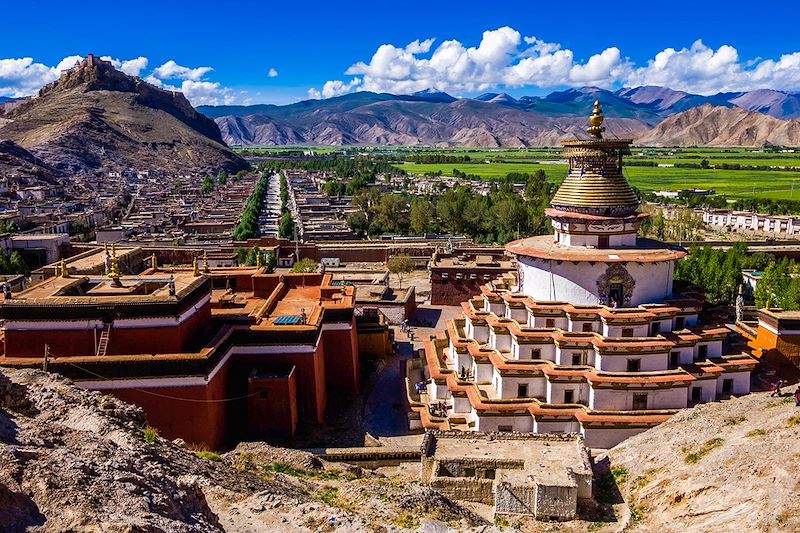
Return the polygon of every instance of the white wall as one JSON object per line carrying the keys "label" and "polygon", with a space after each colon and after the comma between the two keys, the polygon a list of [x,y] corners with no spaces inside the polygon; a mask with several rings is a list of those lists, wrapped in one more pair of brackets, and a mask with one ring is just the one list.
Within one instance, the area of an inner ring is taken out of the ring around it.
{"label": "white wall", "polygon": [[[541,301],[565,301],[575,304],[596,305],[600,299],[597,293],[597,279],[605,273],[609,265],[605,263],[573,262],[567,261],[559,262],[542,260],[524,256],[518,256],[523,279],[523,292],[534,299]],[[673,267],[673,263],[668,261],[660,263],[627,263],[625,267],[629,273],[636,281],[631,300],[633,306],[645,303],[659,303],[671,297]]]}
{"label": "white wall", "polygon": [[476,412],[476,419],[475,430],[483,432],[492,432],[499,431],[499,426],[512,426],[512,431],[521,432],[533,432],[533,416],[527,413],[516,415],[511,414],[506,416],[482,416]]}
{"label": "white wall", "polygon": [[652,354],[618,355],[619,354],[609,355],[603,355],[599,356],[598,369],[605,372],[627,372],[627,363],[628,359],[640,359],[640,372],[662,371],[668,369],[668,353],[654,353]]}
{"label": "white wall", "polygon": [[597,410],[607,410],[626,411],[633,410],[633,397],[635,393],[647,393],[647,409],[675,409],[687,407],[686,387],[676,387],[675,388],[638,391],[634,390],[592,389],[589,408]]}
{"label": "white wall", "polygon": [[646,430],[646,428],[630,428],[623,427],[619,428],[590,428],[582,429],[586,446],[591,448],[608,449],[615,446],[624,440],[633,436]]}

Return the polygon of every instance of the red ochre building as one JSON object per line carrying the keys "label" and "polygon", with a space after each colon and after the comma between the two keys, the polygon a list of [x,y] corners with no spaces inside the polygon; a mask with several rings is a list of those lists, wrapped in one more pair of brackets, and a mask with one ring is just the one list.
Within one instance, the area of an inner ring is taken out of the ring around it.
{"label": "red ochre building", "polygon": [[481,287],[480,294],[462,304],[463,315],[449,321],[446,330],[424,341],[424,358],[408,362],[407,388],[410,407],[410,427],[487,432],[582,433],[589,447],[608,448],[667,419],[680,408],[750,392],[750,374],[758,361],[747,354],[725,354],[726,327],[704,326],[697,321],[703,300],[673,293],[674,263],[687,255],[684,249],[637,237],[638,228],[647,215],[636,212],[640,201],[622,174],[623,157],[632,141],[602,139],[603,119],[597,103],[588,132],[595,138],[564,142],[570,170],[547,211],[555,232],[509,243],[505,250],[516,258],[517,270]]}
{"label": "red ochre building", "polygon": [[11,367],[42,366],[47,349],[49,370],[64,374],[83,387],[109,393],[144,408],[149,423],[165,436],[217,449],[244,439],[292,437],[300,424],[323,424],[329,391],[360,392],[358,342],[354,312],[354,288],[338,285],[328,274],[265,274],[258,268],[200,270],[152,269],[112,279],[102,275],[71,275],[65,271],[1,302],[0,311],[3,320],[1,365]]}

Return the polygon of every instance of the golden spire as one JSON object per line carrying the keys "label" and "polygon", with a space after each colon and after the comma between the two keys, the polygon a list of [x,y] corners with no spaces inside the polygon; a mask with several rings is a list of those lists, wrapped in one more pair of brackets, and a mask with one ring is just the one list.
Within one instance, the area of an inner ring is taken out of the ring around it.
{"label": "golden spire", "polygon": [[193,264],[192,262],[193,270],[193,275],[195,276],[199,276],[200,274],[199,268],[198,265],[198,260],[196,256],[193,259]]}
{"label": "golden spire", "polygon": [[108,243],[106,242],[103,243],[104,252],[107,256],[109,253]]}
{"label": "golden spire", "polygon": [[63,258],[60,262],[60,273],[61,277],[65,278],[69,277],[69,272],[64,259]]}
{"label": "golden spire", "polygon": [[158,269],[157,259],[155,254],[154,252],[151,256],[151,267],[153,271],[157,271]]}
{"label": "golden spire", "polygon": [[606,130],[602,125],[604,121],[604,116],[602,115],[602,111],[599,100],[594,102],[594,106],[592,114],[589,118],[590,127],[586,131],[598,139],[602,139],[602,133]]}
{"label": "golden spire", "polygon": [[210,273],[210,269],[208,259],[208,255],[206,250],[204,250],[203,255],[203,272],[207,274],[208,273]]}
{"label": "golden spire", "polygon": [[262,258],[260,250],[259,251],[256,255],[256,268],[261,268],[262,266]]}
{"label": "golden spire", "polygon": [[119,284],[119,280],[121,275],[120,273],[118,260],[116,252],[116,244],[112,245],[111,260],[111,264],[108,276],[115,284]]}

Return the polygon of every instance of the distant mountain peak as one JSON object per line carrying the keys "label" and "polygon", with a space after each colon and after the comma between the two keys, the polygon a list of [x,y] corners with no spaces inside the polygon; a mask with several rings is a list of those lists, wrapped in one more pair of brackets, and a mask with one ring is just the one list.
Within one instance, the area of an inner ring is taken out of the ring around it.
{"label": "distant mountain peak", "polygon": [[3,105],[3,118],[12,119],[0,126],[0,138],[11,139],[52,168],[67,173],[106,168],[172,169],[178,172],[193,170],[204,172],[224,170],[235,171],[250,166],[225,145],[220,130],[214,121],[196,111],[181,92],[167,91],[116,70],[111,63],[90,54],[72,67],[63,71],[58,79],[42,88],[37,97],[28,99],[9,109],[8,103]]}
{"label": "distant mountain peak", "polygon": [[452,102],[457,99],[445,92],[436,90],[437,89],[429,88],[424,90],[415,92],[410,95],[412,98],[417,99],[434,102]]}

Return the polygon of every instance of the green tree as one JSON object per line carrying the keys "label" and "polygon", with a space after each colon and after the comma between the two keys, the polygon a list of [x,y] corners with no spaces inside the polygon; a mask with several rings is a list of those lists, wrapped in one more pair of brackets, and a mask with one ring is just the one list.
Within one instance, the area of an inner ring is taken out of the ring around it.
{"label": "green tree", "polygon": [[303,258],[294,263],[291,270],[294,273],[311,273],[316,272],[319,268],[319,264],[309,258]]}
{"label": "green tree", "polygon": [[294,234],[294,229],[295,225],[290,213],[286,212],[282,216],[280,220],[279,227],[279,236],[283,238],[289,239],[293,238]]}
{"label": "green tree", "polygon": [[29,271],[28,267],[21,253],[15,250],[11,253],[10,260],[10,268],[12,273],[19,274],[27,274]]}
{"label": "green tree", "polygon": [[415,268],[415,264],[412,258],[407,255],[394,255],[387,261],[386,265],[389,272],[398,276],[399,283],[399,287],[402,288],[402,279],[404,274],[413,272]]}
{"label": "green tree", "polygon": [[369,224],[365,215],[362,211],[356,211],[347,215],[346,220],[347,223],[350,228],[357,236],[362,237],[366,234],[369,228]]}
{"label": "green tree", "polygon": [[269,250],[265,255],[264,265],[267,273],[274,273],[276,269],[277,265],[277,258],[275,252]]}
{"label": "green tree", "polygon": [[248,266],[256,266],[258,262],[258,255],[261,254],[260,248],[256,245],[251,248],[247,254],[245,265]]}
{"label": "green tree", "polygon": [[433,205],[429,200],[422,198],[416,198],[411,202],[409,220],[410,229],[413,234],[419,235],[427,233],[433,230],[435,226],[435,209]]}
{"label": "green tree", "polygon": [[227,182],[229,177],[228,173],[224,171],[222,171],[218,174],[217,179],[217,181],[219,184],[224,186]]}
{"label": "green tree", "polygon": [[210,176],[206,176],[202,183],[201,190],[202,194],[207,195],[214,191],[215,186],[215,182]]}

